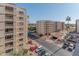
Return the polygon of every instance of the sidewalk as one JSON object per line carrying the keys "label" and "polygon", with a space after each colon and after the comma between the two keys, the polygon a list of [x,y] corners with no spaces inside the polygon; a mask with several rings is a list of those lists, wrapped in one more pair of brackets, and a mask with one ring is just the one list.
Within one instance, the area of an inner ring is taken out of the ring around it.
{"label": "sidewalk", "polygon": [[[28,55],[29,56],[38,56],[37,52],[36,54],[35,51],[31,51],[29,50]],[[29,38],[29,40],[31,40],[33,44],[37,45],[38,48],[40,46],[36,41]],[[27,47],[28,49],[30,49],[30,46],[32,45],[28,44]]]}
{"label": "sidewalk", "polygon": [[[27,47],[29,51],[28,51],[27,55],[30,56],[37,56],[37,54],[33,51],[31,51],[29,50],[31,45],[27,43]],[[32,40],[33,44],[36,44],[38,47],[37,43]],[[30,39],[30,38],[29,37],[29,39]]]}

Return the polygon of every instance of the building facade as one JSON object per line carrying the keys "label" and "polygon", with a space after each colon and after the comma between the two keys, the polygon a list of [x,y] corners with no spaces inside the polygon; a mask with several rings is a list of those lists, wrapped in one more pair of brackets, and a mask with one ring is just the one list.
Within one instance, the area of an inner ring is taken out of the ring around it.
{"label": "building facade", "polygon": [[46,20],[40,20],[42,21],[37,21],[36,25],[36,29],[38,34],[44,34],[42,35],[49,34],[50,34],[54,32],[60,30],[58,31],[64,30],[65,24],[64,26],[64,22],[59,22]]}
{"label": "building facade", "polygon": [[79,19],[77,19],[76,22],[76,32],[79,33]]}
{"label": "building facade", "polygon": [[27,34],[28,28],[27,30],[28,25],[27,18],[26,16],[28,16],[24,13],[27,11],[23,8],[17,7],[16,4],[8,3],[0,3],[0,54],[4,55],[7,54],[12,51],[15,50],[18,52],[21,48],[26,49],[27,48],[26,45],[27,47],[26,43],[28,38],[27,39]]}
{"label": "building facade", "polygon": [[64,22],[56,22],[57,24],[57,30],[60,31],[65,29],[65,25]]}

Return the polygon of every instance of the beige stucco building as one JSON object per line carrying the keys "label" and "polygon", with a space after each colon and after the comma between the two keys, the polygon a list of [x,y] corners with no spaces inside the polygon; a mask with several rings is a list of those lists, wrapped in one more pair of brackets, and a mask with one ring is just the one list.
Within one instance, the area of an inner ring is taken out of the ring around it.
{"label": "beige stucco building", "polygon": [[47,34],[51,33],[50,34],[54,32],[59,30],[60,31],[64,30],[65,24],[64,26],[64,22],[59,22],[46,20],[39,20],[41,21],[37,21],[36,26],[36,30],[38,34],[43,34],[43,35]]}
{"label": "beige stucco building", "polygon": [[57,29],[55,30],[60,30],[58,31],[63,30],[65,29],[65,25],[64,22],[56,22],[57,24]]}
{"label": "beige stucco building", "polygon": [[27,23],[28,24],[27,20],[26,9],[22,8],[16,6],[16,4],[8,3],[0,3],[0,54],[5,55],[11,51],[16,50],[18,52],[21,48],[26,49],[27,48],[26,45],[27,47],[26,41],[27,43],[27,30],[28,32],[27,28],[28,30],[27,26],[28,27]]}
{"label": "beige stucco building", "polygon": [[77,19],[76,22],[76,32],[79,33],[79,19]]}

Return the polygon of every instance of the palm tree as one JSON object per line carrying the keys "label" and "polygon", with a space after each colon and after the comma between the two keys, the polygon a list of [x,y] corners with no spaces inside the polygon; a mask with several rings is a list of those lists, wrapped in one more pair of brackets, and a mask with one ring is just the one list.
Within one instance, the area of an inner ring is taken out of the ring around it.
{"label": "palm tree", "polygon": [[67,16],[66,18],[67,24],[66,26],[67,30],[68,31],[70,27],[69,22],[71,21],[71,17]]}

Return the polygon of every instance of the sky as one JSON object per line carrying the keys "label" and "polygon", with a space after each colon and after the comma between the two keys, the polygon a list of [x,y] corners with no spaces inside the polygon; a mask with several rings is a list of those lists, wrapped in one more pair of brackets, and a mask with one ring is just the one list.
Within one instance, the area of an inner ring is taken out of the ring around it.
{"label": "sky", "polygon": [[20,7],[26,8],[27,12],[26,12],[28,16],[29,14],[29,21],[30,23],[34,23],[39,20],[46,20],[59,21],[64,21],[65,23],[66,16],[70,16],[71,18],[70,24],[71,23],[75,23],[77,18],[78,20],[79,18],[79,4],[75,3],[69,3],[71,4],[65,3],[17,3],[16,5]]}

